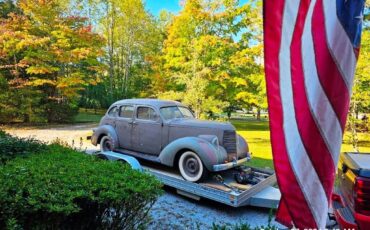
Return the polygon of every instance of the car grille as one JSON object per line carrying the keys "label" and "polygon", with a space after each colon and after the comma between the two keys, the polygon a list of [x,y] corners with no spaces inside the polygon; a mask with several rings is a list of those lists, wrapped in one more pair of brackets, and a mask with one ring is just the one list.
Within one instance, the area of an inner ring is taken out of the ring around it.
{"label": "car grille", "polygon": [[223,146],[228,154],[235,153],[237,153],[236,142],[236,135],[235,131],[224,131],[223,140]]}

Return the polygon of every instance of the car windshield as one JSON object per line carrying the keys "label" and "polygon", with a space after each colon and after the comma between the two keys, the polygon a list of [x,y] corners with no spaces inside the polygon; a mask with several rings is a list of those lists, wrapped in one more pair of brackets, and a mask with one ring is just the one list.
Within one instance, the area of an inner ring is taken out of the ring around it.
{"label": "car windshield", "polygon": [[179,118],[194,118],[194,116],[193,114],[188,108],[179,106],[173,106],[169,107],[164,107],[160,109],[160,112],[164,119],[167,120]]}

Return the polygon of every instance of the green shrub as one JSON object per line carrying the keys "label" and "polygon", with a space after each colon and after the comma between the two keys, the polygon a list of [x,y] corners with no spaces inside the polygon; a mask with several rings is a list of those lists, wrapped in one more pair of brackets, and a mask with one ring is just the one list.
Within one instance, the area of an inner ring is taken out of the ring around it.
{"label": "green shrub", "polygon": [[57,123],[72,122],[74,117],[78,114],[78,106],[75,104],[71,102],[57,103],[53,101],[49,101],[45,106],[46,106],[47,116],[47,121],[50,123]]}
{"label": "green shrub", "polygon": [[153,176],[133,170],[126,165],[119,162],[103,161],[89,155],[83,154],[62,146],[53,144],[41,153],[30,155],[26,158],[16,158],[0,168],[0,229],[5,227],[20,226],[24,228],[40,229],[134,229],[142,227],[146,221],[148,211],[161,193],[160,184]]}
{"label": "green shrub", "polygon": [[41,151],[45,150],[47,146],[43,143],[37,140],[30,138],[23,138],[13,137],[9,135],[2,131],[0,131],[0,166],[5,164],[8,161],[16,157],[17,156],[27,156],[28,154],[41,152]]}
{"label": "green shrub", "polygon": [[0,130],[0,138],[3,138],[8,136],[8,134],[6,134],[6,132],[2,130]]}

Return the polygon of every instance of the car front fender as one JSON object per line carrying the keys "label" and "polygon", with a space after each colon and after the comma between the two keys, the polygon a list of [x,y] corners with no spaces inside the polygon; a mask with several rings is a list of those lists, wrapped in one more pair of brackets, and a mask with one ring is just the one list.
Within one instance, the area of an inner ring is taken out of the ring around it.
{"label": "car front fender", "polygon": [[118,138],[117,134],[114,128],[115,127],[113,127],[109,125],[102,125],[104,126],[100,126],[92,131],[94,131],[94,132],[91,138],[91,140],[92,144],[96,146],[98,143],[99,145],[100,139],[104,136],[108,136],[112,139],[114,146],[114,148],[118,148],[119,145]]}
{"label": "car front fender", "polygon": [[237,134],[237,154],[239,158],[241,158],[250,157],[249,148],[247,141],[241,136],[242,135]]}
{"label": "car front fender", "polygon": [[188,150],[195,152],[200,158],[205,166],[208,170],[213,171],[213,165],[216,165],[222,163],[226,160],[227,156],[225,149],[221,146],[212,143],[200,137],[184,137],[175,140],[166,146],[161,152],[159,156],[160,162],[163,164],[171,167],[178,163],[175,162],[177,154],[182,152]]}

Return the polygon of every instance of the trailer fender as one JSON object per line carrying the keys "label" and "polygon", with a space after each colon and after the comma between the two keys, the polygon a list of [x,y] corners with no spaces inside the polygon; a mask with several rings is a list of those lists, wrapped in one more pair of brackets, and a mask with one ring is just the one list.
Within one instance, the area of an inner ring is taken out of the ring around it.
{"label": "trailer fender", "polygon": [[103,153],[98,153],[97,156],[99,158],[114,161],[121,161],[130,165],[132,169],[140,171],[144,171],[143,170],[140,164],[136,158],[126,155],[110,151],[107,151]]}
{"label": "trailer fender", "polygon": [[114,146],[114,148],[118,148],[119,146],[118,138],[117,134],[115,130],[112,126],[108,125],[104,125],[94,129],[94,132],[91,138],[91,140],[92,144],[96,146],[98,143],[99,145],[100,139],[104,136],[108,136],[112,139]]}
{"label": "trailer fender", "polygon": [[218,145],[215,141],[211,142],[208,140],[215,140],[212,138],[204,138],[200,137],[185,137],[177,139],[172,142],[165,147],[161,152],[159,156],[160,162],[165,165],[172,167],[178,163],[175,161],[177,154],[178,154],[186,150],[189,150],[194,152],[199,156],[202,161],[204,165],[209,171],[213,171],[213,165],[219,164],[224,162],[227,157],[227,153],[223,147]]}

